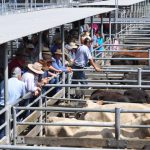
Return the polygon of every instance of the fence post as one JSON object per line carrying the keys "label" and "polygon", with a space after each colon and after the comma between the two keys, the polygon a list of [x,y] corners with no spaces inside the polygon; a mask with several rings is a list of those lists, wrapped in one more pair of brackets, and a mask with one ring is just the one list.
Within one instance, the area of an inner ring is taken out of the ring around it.
{"label": "fence post", "polygon": [[148,49],[148,55],[149,61],[148,59],[148,64],[150,67],[150,49]]}
{"label": "fence post", "polygon": [[16,121],[17,117],[16,119],[16,110],[14,106],[13,108],[13,144],[16,145],[16,139],[17,135],[16,126],[17,126]]}
{"label": "fence post", "polygon": [[115,136],[116,140],[119,140],[120,138],[120,113],[121,109],[119,108],[115,108]]}
{"label": "fence post", "polygon": [[[138,85],[141,86],[142,80],[142,74],[141,73],[142,69],[140,68],[138,68]],[[141,88],[140,87],[140,89],[141,89]]]}
{"label": "fence post", "polygon": [[[68,73],[68,84],[71,84],[71,73]],[[68,87],[68,100],[70,97],[70,87]]]}

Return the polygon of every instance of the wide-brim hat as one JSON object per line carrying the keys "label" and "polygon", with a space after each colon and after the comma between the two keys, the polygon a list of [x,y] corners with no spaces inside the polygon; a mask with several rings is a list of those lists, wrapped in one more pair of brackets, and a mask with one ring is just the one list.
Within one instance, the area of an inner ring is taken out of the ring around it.
{"label": "wide-brim hat", "polygon": [[44,72],[42,70],[42,64],[41,64],[37,62],[33,63],[35,64],[28,64],[28,68],[32,71],[37,74],[43,74]]}
{"label": "wide-brim hat", "polygon": [[[37,61],[41,64],[42,64],[42,70],[47,71],[49,70],[50,61],[48,60],[41,60]],[[48,66],[48,64],[49,64],[49,65]]]}
{"label": "wide-brim hat", "polygon": [[43,47],[42,49],[42,53],[45,54],[47,54],[52,55],[49,48],[47,47]]}
{"label": "wide-brim hat", "polygon": [[62,55],[62,53],[61,49],[57,49],[55,53],[53,54]]}
{"label": "wide-brim hat", "polygon": [[74,49],[78,48],[77,44],[73,42],[70,42],[69,45],[71,48],[72,49]]}

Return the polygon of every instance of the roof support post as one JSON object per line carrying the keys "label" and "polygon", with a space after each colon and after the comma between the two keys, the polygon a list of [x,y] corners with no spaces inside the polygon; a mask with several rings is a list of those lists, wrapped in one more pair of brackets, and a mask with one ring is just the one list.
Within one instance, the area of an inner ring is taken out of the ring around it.
{"label": "roof support post", "polygon": [[4,106],[8,108],[8,109],[5,113],[5,122],[7,122],[7,124],[5,128],[5,134],[7,138],[7,142],[9,145],[10,141],[10,132],[9,119],[10,121],[9,117],[9,113],[10,115],[9,110],[11,109],[9,109],[7,101],[8,101],[8,54],[7,43],[5,43],[4,46],[4,52],[5,50],[4,56],[5,60],[4,58]]}
{"label": "roof support post", "polygon": [[78,22],[78,41],[80,44],[80,19]]}
{"label": "roof support post", "polygon": [[[94,17],[92,15],[91,17],[91,37],[93,40],[93,21]],[[92,56],[96,57],[94,55],[93,47],[93,43],[91,44],[91,48]]]}
{"label": "roof support post", "polygon": [[[61,47],[63,56],[62,54],[62,61],[64,67],[65,65],[65,57],[64,44],[64,25],[61,25]],[[63,84],[65,84],[65,72],[63,72]],[[65,98],[65,88],[64,86],[64,91],[63,98]]]}
{"label": "roof support post", "polygon": [[39,60],[42,59],[42,46],[43,48],[42,41],[42,32],[40,32],[38,33],[38,37],[39,49]]}
{"label": "roof support post", "polygon": [[118,0],[115,0],[115,9],[116,7],[115,14],[115,34],[117,34],[117,30],[118,26],[116,23],[118,19]]}
{"label": "roof support post", "polygon": [[100,26],[101,30],[101,34],[103,34],[103,13],[101,16],[101,28]]}

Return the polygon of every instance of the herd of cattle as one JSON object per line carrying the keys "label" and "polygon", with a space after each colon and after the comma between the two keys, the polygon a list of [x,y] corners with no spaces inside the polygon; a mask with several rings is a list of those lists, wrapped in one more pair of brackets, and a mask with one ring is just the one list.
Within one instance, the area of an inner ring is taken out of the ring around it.
{"label": "herd of cattle", "polygon": [[[115,138],[115,132],[114,128],[109,127],[90,127],[70,126],[45,126],[45,135],[47,136],[62,137],[81,137],[102,138]],[[114,123],[115,121],[115,116],[113,113],[105,112],[86,112],[88,113],[84,113],[78,118],[73,118],[53,117],[48,117],[48,121],[51,123],[83,123],[81,124],[88,123],[93,123],[91,124],[98,123],[107,123],[111,122]],[[98,109],[100,110],[113,109],[117,107],[122,109],[129,110],[148,110],[150,106],[150,104],[137,104],[127,103],[107,104],[103,105],[100,103],[94,103],[93,101],[89,100],[88,100],[85,107],[84,108]],[[148,125],[150,122],[150,114],[148,113],[122,113],[120,119],[121,124],[126,125]],[[147,128],[140,129],[138,128],[122,128],[120,132],[120,138],[124,139],[129,138],[137,138],[141,139],[150,137],[150,130]]]}
{"label": "herd of cattle", "polygon": [[[124,110],[149,110],[150,106],[150,97],[146,90],[140,89],[134,89],[136,88],[127,90],[123,93],[117,92],[110,90],[96,90],[91,94],[90,99],[86,101],[86,105],[81,108],[88,108],[95,109],[104,110],[108,109],[109,110],[117,108],[120,108]],[[115,129],[112,127],[98,127],[70,126],[65,126],[45,126],[45,136],[64,137],[80,137],[101,138],[115,138]],[[50,116],[47,118],[49,123],[76,123],[87,124],[92,123],[90,124],[101,123],[115,123],[115,114],[108,112],[81,112],[78,116],[76,112],[73,117],[68,115],[68,118],[60,117],[52,117]],[[120,120],[120,125],[150,125],[150,113],[121,113]],[[149,128],[120,128],[120,139],[127,139],[131,138],[138,139],[146,139],[150,138],[150,132]],[[111,58],[148,58],[148,52],[138,52],[134,53],[122,52],[115,52]],[[111,65],[148,65],[148,60],[111,60]],[[137,78],[137,75],[131,75],[126,73],[126,78],[133,78],[131,79]],[[146,77],[149,76],[149,74],[146,74]]]}

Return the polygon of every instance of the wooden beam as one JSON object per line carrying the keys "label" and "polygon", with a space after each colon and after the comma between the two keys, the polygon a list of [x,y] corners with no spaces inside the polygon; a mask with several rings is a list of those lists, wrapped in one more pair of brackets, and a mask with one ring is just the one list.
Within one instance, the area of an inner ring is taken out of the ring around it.
{"label": "wooden beam", "polygon": [[23,140],[21,141],[25,144],[34,144],[39,145],[56,146],[63,146],[70,147],[68,146],[83,147],[98,147],[115,148],[131,148],[140,149],[144,148],[144,146],[150,145],[150,140],[148,139],[131,139],[121,140],[109,139],[103,138],[105,139],[97,138],[88,138],[70,137],[18,137],[18,138]]}
{"label": "wooden beam", "polygon": [[[65,90],[62,89],[54,95],[53,98],[61,98],[63,95],[63,91]],[[47,106],[50,106],[55,104],[58,100],[54,100],[50,99],[47,101]]]}

